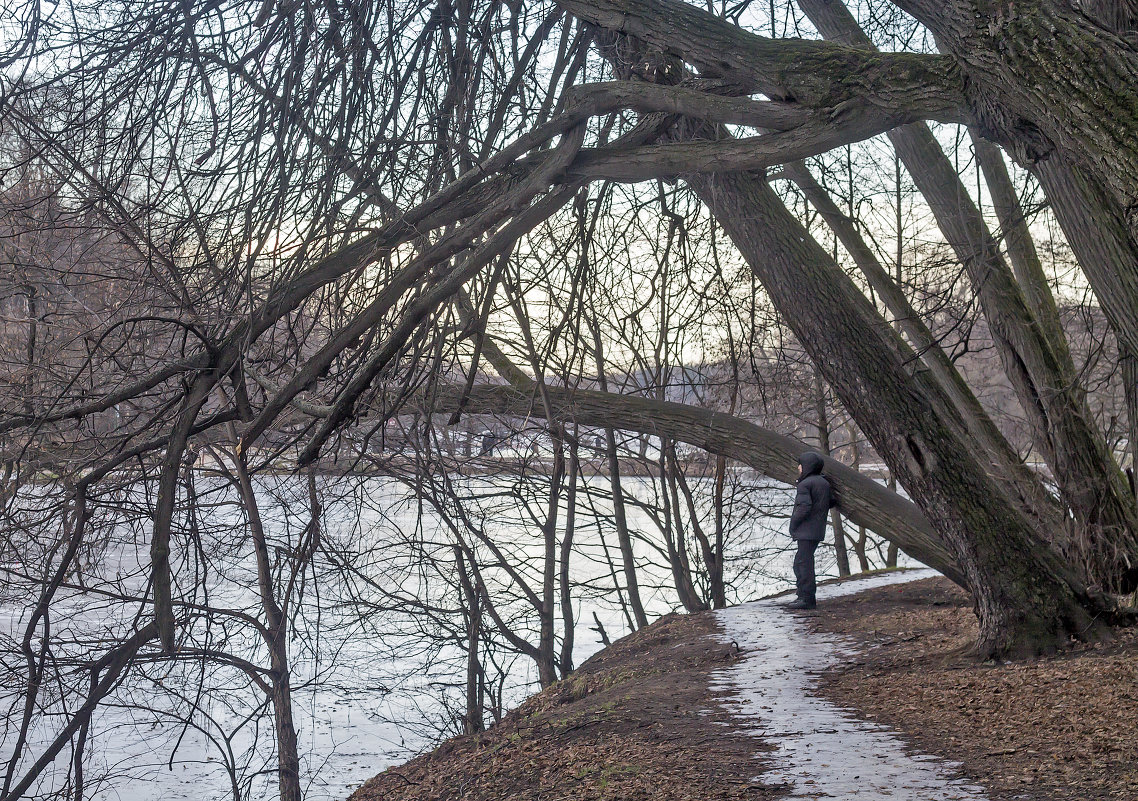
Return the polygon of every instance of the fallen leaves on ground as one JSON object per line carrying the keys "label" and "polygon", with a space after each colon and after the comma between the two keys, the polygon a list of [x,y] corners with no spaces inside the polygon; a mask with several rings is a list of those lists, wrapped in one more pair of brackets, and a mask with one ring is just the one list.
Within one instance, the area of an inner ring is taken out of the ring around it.
{"label": "fallen leaves on ground", "polygon": [[1117,629],[1111,642],[1072,645],[1061,654],[1036,660],[1004,663],[981,662],[969,651],[978,630],[968,597],[945,579],[932,579],[884,588],[829,602],[811,622],[816,629],[850,635],[861,645],[857,655],[823,676],[820,694],[863,717],[898,729],[919,749],[961,762],[964,773],[989,789],[992,798],[1097,801],[1134,801],[1138,794],[1138,631]]}

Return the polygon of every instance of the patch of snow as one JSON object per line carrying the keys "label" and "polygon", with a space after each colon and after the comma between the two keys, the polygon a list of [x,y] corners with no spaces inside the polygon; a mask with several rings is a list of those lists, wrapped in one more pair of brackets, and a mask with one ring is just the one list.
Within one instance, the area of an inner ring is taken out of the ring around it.
{"label": "patch of snow", "polygon": [[[818,673],[853,653],[848,639],[809,632],[804,619],[782,608],[786,597],[747,603],[717,611],[724,641],[738,643],[742,657],[730,668],[714,674],[712,687],[726,694],[725,704],[733,715],[748,721],[743,730],[772,744],[774,751],[762,755],[773,767],[758,779],[772,785],[790,785],[790,797],[844,801],[856,799],[891,799],[895,801],[983,801],[984,789],[955,777],[959,765],[930,755],[911,754],[902,740],[887,727],[851,718],[851,713],[812,694]],[[818,587],[819,602],[873,588],[931,577],[938,574],[928,569],[876,575],[865,579]]]}

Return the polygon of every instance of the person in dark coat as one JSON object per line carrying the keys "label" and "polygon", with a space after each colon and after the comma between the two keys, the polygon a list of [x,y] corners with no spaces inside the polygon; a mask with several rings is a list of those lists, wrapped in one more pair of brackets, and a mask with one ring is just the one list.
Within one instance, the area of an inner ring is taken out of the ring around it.
{"label": "person in dark coat", "polygon": [[824,538],[826,525],[834,495],[830,482],[822,473],[824,462],[821,455],[813,452],[806,452],[799,457],[800,475],[797,481],[797,493],[789,527],[790,535],[798,547],[793,564],[796,583],[797,599],[787,606],[793,609],[813,609],[816,605],[815,551]]}

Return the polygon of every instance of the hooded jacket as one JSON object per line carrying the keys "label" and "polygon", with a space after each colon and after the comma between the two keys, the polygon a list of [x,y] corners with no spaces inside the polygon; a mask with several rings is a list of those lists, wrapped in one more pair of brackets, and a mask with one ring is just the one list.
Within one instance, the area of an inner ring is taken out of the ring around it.
{"label": "hooded jacket", "polygon": [[790,535],[793,540],[803,540],[820,541],[824,539],[827,519],[833,496],[831,484],[821,473],[824,463],[820,455],[813,452],[805,452],[799,458],[799,463],[802,467],[802,474],[797,481],[797,492],[789,527]]}

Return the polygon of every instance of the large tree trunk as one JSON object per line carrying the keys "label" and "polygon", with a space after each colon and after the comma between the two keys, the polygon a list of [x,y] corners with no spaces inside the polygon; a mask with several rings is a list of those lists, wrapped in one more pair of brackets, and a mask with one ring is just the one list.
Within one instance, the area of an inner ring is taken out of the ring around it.
{"label": "large tree trunk", "polygon": [[[1111,590],[1125,590],[1124,579],[1131,565],[1138,562],[1138,509],[1101,432],[1096,429],[1056,319],[1050,318],[1045,300],[1042,309],[1030,306],[979,212],[927,125],[919,122],[890,131],[889,136],[952,247],[969,274],[1004,367],[1032,429],[1034,439],[1079,527],[1069,546],[1060,538],[1054,539],[1093,581]],[[799,0],[799,4],[825,36],[856,47],[873,47],[843,4],[830,0]],[[1029,273],[1029,284],[1035,293],[1050,296],[1045,285]]]}
{"label": "large tree trunk", "polygon": [[1069,546],[1059,538],[1054,539],[1081,567],[1091,580],[1111,590],[1120,590],[1120,581],[1131,563],[1138,560],[1138,511],[1103,436],[1094,425],[1078,379],[1065,348],[1059,353],[1049,343],[1045,330],[1023,296],[1010,270],[999,254],[978,210],[965,194],[958,176],[924,123],[892,131],[890,136],[969,274],[1004,367],[1032,429],[1033,438],[1052,473],[1063,498],[1074,514],[1079,527]]}
{"label": "large tree trunk", "polygon": [[[1079,174],[1056,159],[1035,164],[1033,172],[1040,181],[1071,247],[1097,295],[1115,297],[1117,292],[1126,292],[1120,285],[1130,279],[1130,273],[1135,272],[1135,289],[1138,293],[1138,245],[1129,237],[1124,223],[1092,190]],[[1101,305],[1114,332],[1118,347],[1120,367],[1128,416],[1132,476],[1138,462],[1134,458],[1138,444],[1138,371],[1133,354],[1138,353],[1127,334],[1138,334],[1138,306],[1119,309],[1104,301]],[[1138,587],[1138,556],[1135,551],[1138,532],[1116,532],[1119,555],[1130,557],[1117,590],[1129,593]],[[1126,487],[1133,497],[1134,488],[1132,483]]]}
{"label": "large tree trunk", "polygon": [[[942,50],[953,55],[965,75],[969,105],[981,135],[1000,144],[1024,167],[1036,170],[1050,197],[1053,191],[1045,172],[1061,172],[1079,186],[1087,211],[1132,245],[1138,240],[1138,185],[1134,178],[1138,171],[1138,50],[1132,36],[1117,35],[1132,31],[1133,20],[1116,18],[1117,3],[1074,4],[1055,0],[1018,0],[1013,4],[983,5],[966,1],[947,4],[938,0],[896,0],[933,31]],[[1119,338],[1138,351],[1138,262],[1123,263],[1119,272],[1112,263],[1086,262],[1082,265],[1105,311],[1115,323]],[[1071,232],[1060,214],[1060,221],[1070,238]]]}
{"label": "large tree trunk", "polygon": [[1052,348],[1056,352],[1061,363],[1073,367],[1065,332],[1062,326],[1057,305],[1030,233],[1024,213],[1000,148],[979,136],[975,129],[970,129],[970,138],[1002,230],[1002,240],[1018,284]]}
{"label": "large tree trunk", "polygon": [[995,655],[1034,653],[1060,645],[1073,635],[1087,636],[1101,607],[1032,528],[1005,491],[976,458],[974,444],[958,435],[963,426],[944,423],[956,415],[948,401],[936,391],[918,387],[907,371],[908,350],[838,266],[788,211],[760,174],[729,174],[714,176],[694,175],[686,178],[731,237],[810,356],[909,494],[926,512],[969,578],[980,620],[980,652]]}
{"label": "large tree trunk", "polygon": [[1064,513],[1034,473],[1024,464],[987,413],[928,327],[909,302],[900,286],[880,263],[872,248],[866,243],[852,220],[841,212],[830,196],[800,161],[785,166],[787,176],[796,183],[837,237],[892,316],[896,327],[903,333],[928,370],[930,376],[953,402],[969,433],[983,448],[995,471],[1007,479],[1021,501],[1021,508],[1045,531],[1059,531],[1063,524]]}
{"label": "large tree trunk", "polygon": [[[891,87],[897,89],[899,76],[895,69],[905,70],[916,65],[906,60],[903,67],[894,55],[873,53],[874,65],[865,64],[859,69],[842,68],[854,65],[851,54],[856,48],[807,50],[800,42],[774,42],[746,32],[722,19],[671,0],[656,0],[646,3],[642,0],[560,0],[563,7],[613,31],[633,35],[664,52],[677,53],[692,63],[707,69],[709,73],[722,75],[752,90],[764,91],[771,97],[796,100],[819,107],[830,107],[846,98],[846,92],[854,92],[861,103],[879,101],[883,96],[873,84],[876,69],[882,67],[891,71]],[[1021,157],[1041,142],[1053,149],[1045,135],[1038,135],[1047,128],[1036,125],[1032,115],[1048,115],[1048,109],[1038,107],[1039,102],[1050,99],[1055,91],[1038,95],[1032,104],[1032,98],[1012,97],[1002,107],[998,98],[1001,92],[1007,94],[1007,86],[995,85],[999,80],[1012,85],[1011,95],[1025,86],[1033,86],[1034,67],[1030,76],[1026,70],[1029,59],[1020,58],[1021,75],[1000,74],[1004,35],[992,35],[992,31],[1004,26],[1007,20],[986,18],[974,4],[965,0],[948,3],[930,0],[908,0],[904,3],[926,22],[925,17],[933,17],[942,27],[929,23],[942,40],[955,35],[960,43],[985,30],[989,39],[979,43],[977,47],[990,49],[992,53],[973,53],[980,61],[965,61],[970,53],[965,45],[947,48],[956,61],[956,66],[969,80],[956,84],[959,74],[950,69],[943,71],[943,62],[934,57],[928,57],[917,71],[925,71],[920,78],[910,73],[909,78],[921,83],[930,92],[948,92],[937,96],[954,105],[953,93],[959,87],[962,104],[953,108],[965,111],[961,118],[977,124],[984,135],[989,135],[989,131],[1004,131],[1006,141],[1022,146],[1015,153]],[[934,525],[954,530],[956,542],[950,544],[962,559],[969,579],[980,578],[986,583],[996,583],[977,591],[980,595],[989,594],[988,600],[1001,594],[1008,603],[1004,619],[1012,629],[1037,630],[1027,638],[1045,639],[1058,636],[1062,619],[1071,622],[1075,600],[1071,592],[1056,598],[1057,605],[1042,604],[1031,613],[1024,597],[1015,598],[1011,586],[1017,584],[1016,575],[1007,576],[1004,587],[999,587],[999,578],[993,574],[1001,554],[989,551],[990,542],[976,554],[974,546],[979,543],[968,543],[966,532],[981,520],[970,520],[973,513],[989,518],[979,526],[985,533],[974,537],[986,537],[1012,521],[1002,519],[1009,513],[1015,520],[1011,526],[1026,538],[1019,544],[1029,550],[1040,542],[1021,513],[993,499],[987,511],[968,505],[964,497],[954,495],[960,489],[949,486],[959,478],[957,471],[950,470],[951,480],[923,488],[932,495],[923,504],[926,512],[933,511]],[[1047,348],[1038,348],[1026,314],[1017,326],[999,334],[1008,340],[1010,356],[1022,352],[1028,356],[1024,365],[1015,364],[1016,374],[1026,379],[1020,391],[1029,390],[1048,401],[1046,407],[1039,410],[1046,427],[1054,418],[1060,435],[1080,445],[1074,448],[1064,446],[1060,461],[1056,476],[1061,485],[1070,476],[1064,491],[1091,495],[1102,492],[1098,486],[1080,486],[1077,476],[1090,476],[1092,481],[1102,481],[1103,475],[1082,469],[1088,464],[1103,464],[1099,447],[1083,448],[1087,443],[1094,443],[1094,430],[1090,430],[1090,437],[1083,437],[1078,407],[1072,407],[1069,396],[1061,391],[1053,395],[1047,383],[1049,375],[1057,372],[1054,356]],[[1085,141],[1064,142],[1076,161],[1088,151],[1090,140],[1100,139],[1098,151],[1128,150],[1138,163],[1138,125],[1131,125],[1122,138],[1131,140],[1108,148],[1106,139],[1096,134]],[[989,604],[981,598],[979,605],[983,611],[987,606],[984,638],[998,650],[1013,646],[1016,634],[998,630],[1001,624],[991,624],[1000,617],[1000,603]],[[935,414],[941,415],[937,428],[945,428],[945,420],[953,420],[948,427],[961,450],[970,452],[963,457],[974,470],[982,470],[982,465],[974,461],[970,449],[972,437],[962,438],[955,435],[964,427],[949,406],[938,402],[935,406]],[[868,405],[867,386],[883,391],[884,374],[862,366],[860,379],[864,386],[839,385],[831,379],[832,386],[843,396],[856,397],[860,394],[864,406]],[[1014,42],[1016,48],[1035,40],[1050,39],[1049,32],[1030,20],[1017,5],[1007,16],[1015,16],[1015,24],[1030,33]],[[908,476],[893,466],[914,497],[918,498],[915,480],[927,481],[926,470],[909,471]],[[1112,500],[1103,516],[1108,527],[1120,519],[1115,512],[1126,507],[1114,503],[1118,497],[1111,486],[1106,495]],[[1042,583],[1053,580],[1078,593],[1077,581],[1058,578],[1066,571],[1056,558],[1051,579],[1039,578]],[[1095,166],[1083,164],[1090,174],[1102,181],[1105,193],[1111,180],[1118,182],[1118,165],[1112,165],[1113,175],[1106,176],[1095,173]],[[1102,120],[1102,108],[1097,119],[1077,119],[1067,114],[1064,123],[1097,128]],[[938,390],[929,395],[929,387],[909,381],[907,391],[925,395],[925,402],[932,397],[942,398]],[[1026,619],[1041,617],[1042,626],[1017,627],[1013,619],[1022,610]],[[710,164],[705,158],[696,165],[686,164],[688,169],[725,172],[723,165]],[[866,429],[871,438],[887,437],[891,425],[878,420],[876,432]],[[904,102],[910,110],[922,101],[908,95],[913,85],[905,79]],[[1073,508],[1085,512],[1090,506],[1083,495],[1076,494],[1071,504]],[[1123,64],[1110,67],[1116,77],[1125,72],[1138,73],[1138,69]],[[1058,47],[1074,59],[1079,49],[1067,42]],[[1005,317],[1022,309],[1006,307],[996,298],[996,306]],[[721,186],[739,180],[740,172],[718,179]],[[809,73],[815,69],[826,74],[826,80],[816,83]],[[891,455],[900,459],[907,453],[906,448],[893,446]],[[682,69],[660,73],[669,80],[683,73]],[[1081,43],[1085,53],[1092,49],[1091,40],[1085,37]],[[854,369],[858,359],[852,355],[846,363],[846,369]],[[891,450],[875,441],[882,454],[889,459]],[[831,60],[826,66],[814,62],[815,55]],[[707,179],[693,179],[693,184],[708,188]],[[982,287],[988,282],[982,272],[975,273]],[[889,350],[888,357],[901,362],[897,350]],[[889,93],[889,104],[902,98],[899,94]],[[968,236],[958,238],[961,243],[980,241]],[[768,282],[768,291],[774,296],[781,294]],[[989,91],[977,91],[983,83],[992,84]],[[1044,381],[1034,379],[1031,370],[1038,370]],[[1013,571],[1030,583],[1033,579],[1020,571]],[[1128,88],[1113,93],[1134,94],[1128,82]],[[1097,65],[1087,65],[1085,72],[1095,73]],[[1045,49],[1055,49],[1052,41],[1040,45]],[[1038,559],[1052,560],[1054,554],[1043,554]],[[1043,155],[1050,151],[1036,148],[1034,154]],[[783,257],[793,263],[793,250]],[[669,11],[666,19],[659,14],[662,9]],[[1115,484],[1107,471],[1108,486]],[[1127,109],[1138,108],[1138,104],[1128,103]],[[1110,191],[1118,190],[1122,184],[1115,183]],[[1063,125],[1054,128],[1056,133],[1062,133]],[[1122,528],[1129,528],[1129,521],[1123,521]],[[963,548],[973,548],[965,557]],[[1125,209],[1136,204],[1119,204]],[[686,168],[677,164],[677,173]],[[957,217],[956,223],[969,226]],[[805,239],[808,235],[802,230],[800,238]],[[1051,82],[1061,84],[1065,77]],[[1097,85],[1095,75],[1089,83]],[[1078,28],[1079,24],[1076,19],[1071,25]],[[1019,100],[1021,112],[1014,104]],[[891,411],[892,415],[900,413],[899,409]],[[923,111],[924,116],[935,116]]]}

